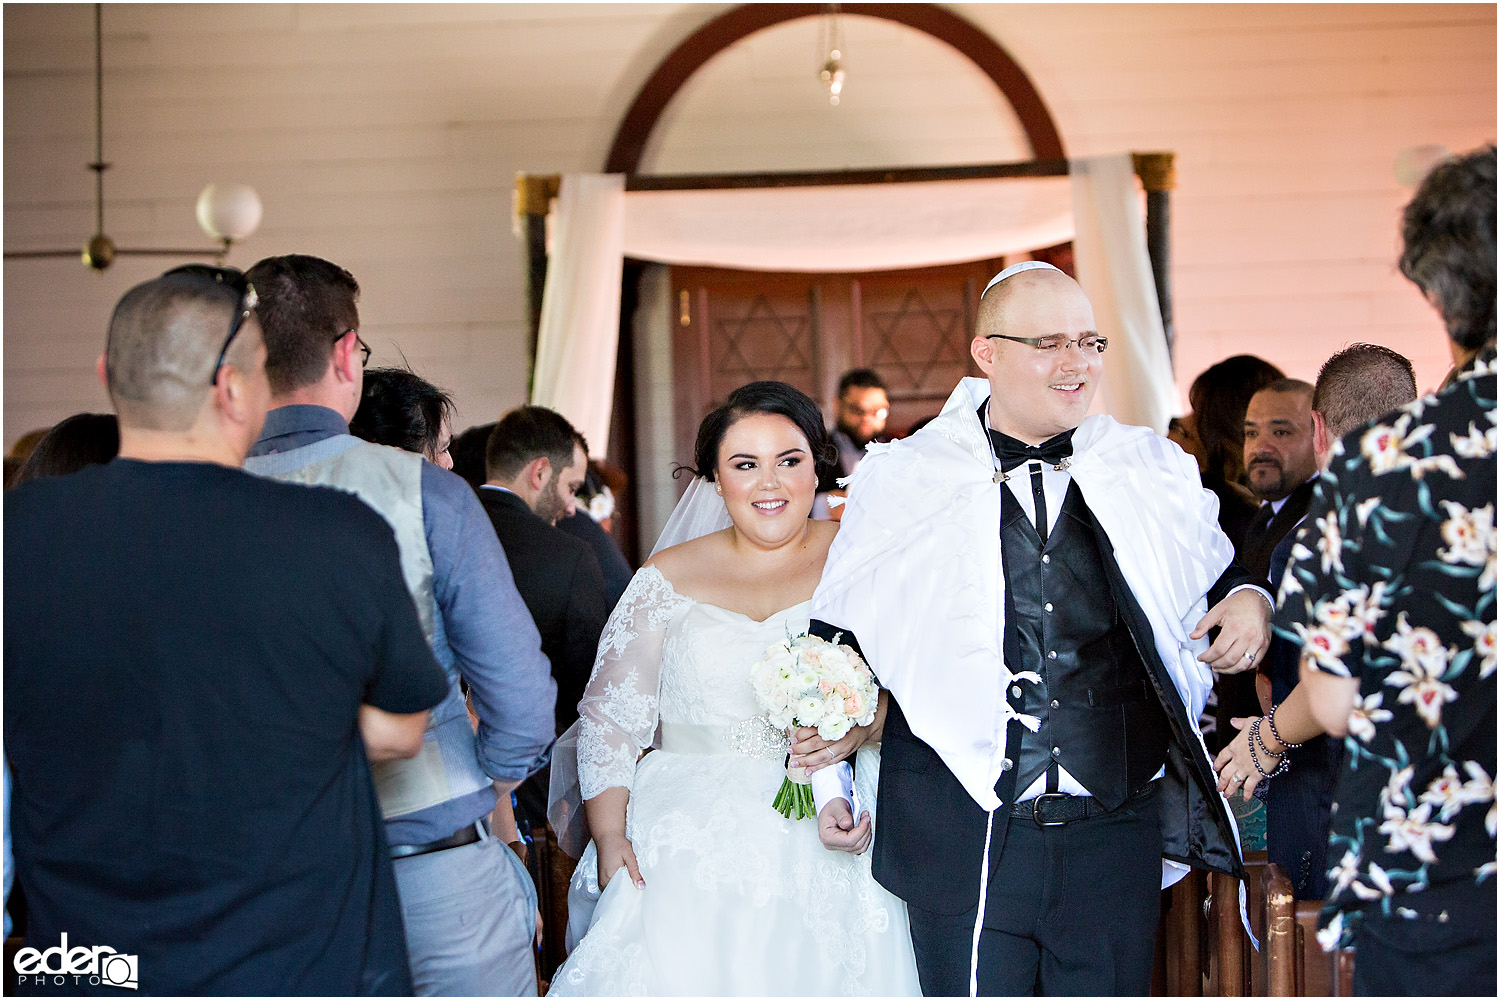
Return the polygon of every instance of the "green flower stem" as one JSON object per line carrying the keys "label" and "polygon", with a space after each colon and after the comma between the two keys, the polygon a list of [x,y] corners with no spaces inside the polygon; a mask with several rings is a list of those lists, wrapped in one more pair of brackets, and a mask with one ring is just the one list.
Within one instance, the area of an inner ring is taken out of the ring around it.
{"label": "green flower stem", "polygon": [[780,814],[789,819],[798,820],[815,817],[816,812],[814,799],[810,785],[795,783],[785,778],[773,802],[773,806]]}

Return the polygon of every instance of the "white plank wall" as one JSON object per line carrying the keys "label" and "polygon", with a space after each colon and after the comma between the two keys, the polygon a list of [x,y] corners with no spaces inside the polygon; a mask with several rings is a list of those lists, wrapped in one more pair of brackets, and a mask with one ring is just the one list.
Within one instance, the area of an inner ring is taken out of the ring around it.
{"label": "white plank wall", "polygon": [[[380,364],[402,359],[456,395],[461,428],[524,401],[527,381],[523,252],[509,225],[514,173],[599,170],[623,109],[661,57],[725,5],[107,5],[105,9],[107,230],[120,246],[202,245],[192,202],[208,181],[246,181],[263,195],[265,223],[231,258],[243,266],[268,253],[316,252],[348,266],[361,282],[363,328]],[[959,5],[953,8],[998,39],[1033,77],[1073,154],[1170,148],[1180,156],[1173,225],[1180,383],[1229,353],[1255,351],[1303,378],[1344,342],[1373,339],[1411,355],[1425,388],[1446,370],[1438,324],[1394,268],[1397,215],[1407,196],[1391,172],[1397,150],[1433,141],[1461,151],[1495,138],[1496,17],[1494,5]],[[845,25],[850,77],[841,108],[829,109],[816,84],[815,28],[793,24],[754,36],[708,65],[674,103],[649,152],[653,170],[739,170],[975,162],[1024,156],[1013,117],[974,69],[942,44],[852,16]],[[92,229],[92,6],[4,6],[4,246],[10,250],[81,245]],[[161,258],[123,258],[101,276],[69,260],[4,263],[4,441],[81,409],[107,408],[92,371],[110,307],[125,289],[168,266]]]}

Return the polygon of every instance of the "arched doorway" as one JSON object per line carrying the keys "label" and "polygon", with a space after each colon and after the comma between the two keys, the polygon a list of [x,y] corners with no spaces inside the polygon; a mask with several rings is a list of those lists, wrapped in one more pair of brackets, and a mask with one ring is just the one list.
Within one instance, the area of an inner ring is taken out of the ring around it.
{"label": "arched doorway", "polygon": [[[618,126],[603,171],[630,174],[638,172],[645,147],[665,108],[692,75],[716,55],[750,35],[779,23],[830,14],[830,4],[747,4],[719,16],[692,34],[667,56],[644,84]],[[1063,159],[1066,154],[1056,125],[1030,78],[1002,47],[984,32],[946,9],[930,4],[838,4],[838,12],[884,19],[909,27],[949,44],[989,77],[1014,109],[1030,142],[1033,159]]]}
{"label": "arched doorway", "polygon": [[[899,429],[937,409],[958,375],[969,374],[968,343],[980,288],[999,263],[988,261],[969,265],[876,274],[789,274],[672,268],[665,293],[660,286],[645,293],[648,300],[670,297],[669,345],[656,351],[655,380],[661,382],[661,356],[667,354],[674,399],[645,416],[672,422],[671,446],[637,454],[652,420],[638,420],[637,396],[654,375],[636,368],[644,352],[636,317],[646,265],[626,262],[620,343],[609,450],[613,460],[631,470],[651,509],[639,522],[631,509],[623,520],[628,544],[644,550],[662,519],[660,468],[668,456],[685,461],[698,420],[732,385],[763,376],[796,383],[828,407],[835,382],[846,367],[873,366],[892,383],[893,427]],[[827,4],[751,4],[726,12],[692,33],[659,64],[642,85],[616,130],[604,170],[650,182],[652,138],[670,119],[669,106],[711,62],[755,34],[767,35],[787,23],[830,14]],[[839,15],[881,19],[940,42],[957,61],[964,61],[1004,100],[1023,133],[1023,144],[979,158],[980,162],[1049,161],[1065,172],[1064,149],[1056,124],[1026,73],[992,38],[947,9],[927,4],[855,4],[838,7]],[[856,172],[829,170],[817,183],[831,185],[848,184]],[[719,174],[724,187],[757,180],[752,176]],[[1067,247],[1049,248],[1059,264],[1067,264]]]}

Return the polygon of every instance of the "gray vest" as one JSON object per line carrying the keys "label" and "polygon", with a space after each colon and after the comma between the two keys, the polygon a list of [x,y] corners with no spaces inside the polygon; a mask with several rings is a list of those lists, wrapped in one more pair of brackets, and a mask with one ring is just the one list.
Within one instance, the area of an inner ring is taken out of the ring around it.
{"label": "gray vest", "polygon": [[[379,513],[394,530],[404,578],[429,645],[433,643],[438,612],[433,585],[433,563],[426,541],[421,490],[422,456],[393,448],[372,444],[344,433],[289,451],[249,458],[243,467],[250,473],[287,482],[334,487],[353,493]],[[383,817],[389,821],[475,792],[491,784],[478,765],[473,732],[465,714],[439,722],[430,722],[420,752],[414,758],[376,763],[372,768]]]}

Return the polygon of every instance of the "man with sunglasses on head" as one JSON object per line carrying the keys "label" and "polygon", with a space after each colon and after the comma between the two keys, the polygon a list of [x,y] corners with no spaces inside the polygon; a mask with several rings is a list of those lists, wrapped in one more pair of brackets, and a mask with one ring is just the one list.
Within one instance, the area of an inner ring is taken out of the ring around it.
{"label": "man with sunglasses on head", "polygon": [[96,993],[127,988],[155,994],[399,994],[412,989],[395,888],[369,763],[411,756],[420,749],[428,709],[442,701],[447,682],[423,637],[389,526],[356,499],[331,490],[308,491],[246,475],[239,467],[261,429],[270,396],[254,289],[233,269],[191,265],[130,289],[114,309],[98,371],[119,418],[120,448],[115,462],[18,486],[5,498],[5,756],[14,773],[12,825],[17,870],[30,911],[27,941],[15,964],[23,993]]}
{"label": "man with sunglasses on head", "polygon": [[[358,409],[368,348],[359,336],[358,285],[348,271],[316,256],[290,255],[263,259],[247,272],[260,296],[259,313],[267,344],[267,371],[273,406],[245,468],[284,481],[337,487],[354,493],[381,514],[395,532],[406,582],[433,650],[449,678],[447,697],[433,712],[417,757],[376,766],[375,779],[400,896],[415,989],[419,995],[534,995],[537,986],[531,944],[536,925],[536,890],[517,856],[491,832],[489,817],[501,797],[546,763],[554,736],[553,716],[556,688],[534,623],[516,588],[505,555],[474,493],[461,478],[416,454],[362,441],[349,435],[348,422]],[[459,680],[465,681],[479,728],[472,726]],[[324,556],[311,550],[300,557],[315,560]]]}
{"label": "man with sunglasses on head", "polygon": [[[872,865],[876,879],[907,902],[919,973],[926,995],[1146,995],[1151,983],[1160,891],[1192,865],[1242,875],[1236,832],[1196,725],[1215,671],[1251,670],[1269,645],[1270,597],[1232,562],[1233,547],[1217,525],[1215,498],[1201,487],[1195,461],[1151,430],[1088,414],[1108,341],[1097,333],[1091,304],[1076,282],[1049,264],[1028,262],[1002,270],[981,297],[971,354],[986,379],[964,379],[937,418],[908,439],[872,449],[851,482],[849,506],[813,603],[814,631],[858,642],[888,695]],[[820,835],[831,848],[863,850],[870,825],[835,797],[819,810]]]}

